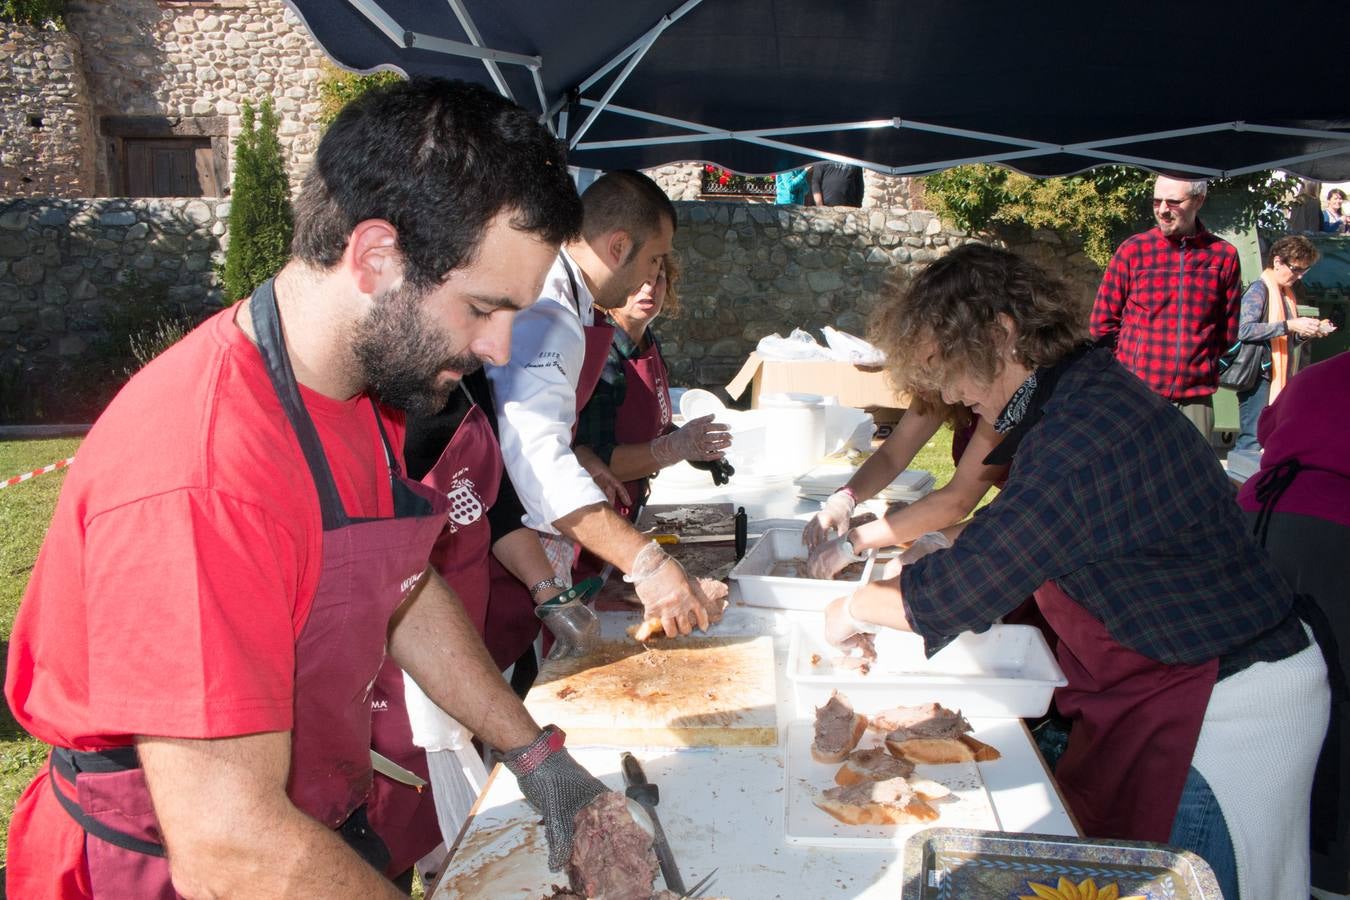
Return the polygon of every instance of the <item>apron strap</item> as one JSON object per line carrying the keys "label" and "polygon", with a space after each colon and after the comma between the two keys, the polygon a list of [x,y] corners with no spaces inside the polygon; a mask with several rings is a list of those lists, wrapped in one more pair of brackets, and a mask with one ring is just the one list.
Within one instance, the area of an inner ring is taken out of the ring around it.
{"label": "apron strap", "polygon": [[1291,457],[1261,475],[1255,489],[1255,498],[1261,506],[1253,526],[1253,534],[1264,549],[1266,545],[1270,521],[1275,505],[1303,468],[1298,459]]}
{"label": "apron strap", "polygon": [[59,781],[64,780],[74,786],[78,772],[105,773],[124,771],[140,767],[133,748],[96,752],[77,752],[67,748],[53,747],[49,763],[51,771],[49,782],[58,802],[78,825],[87,833],[119,848],[144,855],[159,857],[165,856],[165,849],[162,844],[137,838],[110,826],[86,814],[75,799],[65,794],[59,786]]}
{"label": "apron strap", "polygon": [[560,253],[559,258],[563,266],[568,279],[571,294],[572,304],[580,320],[579,288],[577,280],[571,265],[565,256]]}
{"label": "apron strap", "polygon": [[[75,751],[67,748],[53,747],[49,762],[51,773],[49,782],[60,805],[86,833],[127,851],[155,857],[165,857],[165,847],[160,843],[140,839],[112,827],[86,814],[76,799],[66,794],[58,784],[63,780],[74,786],[79,773],[104,774],[133,770],[141,767],[134,747],[114,748],[102,751]],[[382,872],[390,860],[389,849],[369,824],[364,803],[351,813],[336,830],[345,843],[372,867]]]}
{"label": "apron strap", "polygon": [[344,527],[349,522],[315,427],[300,397],[298,386],[285,346],[274,288],[274,279],[268,279],[256,288],[250,300],[251,310],[257,336],[257,344],[277,396],[297,436],[319,496],[324,531],[329,531]]}

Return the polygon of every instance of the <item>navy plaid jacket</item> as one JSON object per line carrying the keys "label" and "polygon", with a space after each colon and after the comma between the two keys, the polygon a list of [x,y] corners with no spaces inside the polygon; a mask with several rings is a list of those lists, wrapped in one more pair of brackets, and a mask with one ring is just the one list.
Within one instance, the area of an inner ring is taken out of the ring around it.
{"label": "navy plaid jacket", "polygon": [[1075,355],[1044,379],[1050,387],[1034,396],[1027,429],[1004,439],[1021,442],[994,452],[1015,452],[1006,486],[991,504],[978,513],[952,547],[903,567],[901,583],[907,618],[932,652],[963,631],[981,629],[1016,606],[1049,579],[1105,625],[1115,641],[1159,662],[1195,664],[1219,658],[1221,678],[1257,661],[1281,659],[1308,646],[1306,637],[1292,610],[1293,595],[1249,533],[1230,485],[1213,452],[1192,424],[1112,359],[1109,349],[1099,348]]}

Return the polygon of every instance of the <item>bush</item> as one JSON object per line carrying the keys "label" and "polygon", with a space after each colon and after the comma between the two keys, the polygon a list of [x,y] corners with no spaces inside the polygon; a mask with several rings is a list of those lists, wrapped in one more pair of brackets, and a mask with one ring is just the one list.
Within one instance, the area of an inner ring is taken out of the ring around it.
{"label": "bush", "polygon": [[65,0],[0,0],[0,21],[22,24],[49,30],[65,30],[64,16]]}
{"label": "bush", "polygon": [[324,70],[319,82],[320,100],[319,121],[322,127],[326,128],[346,104],[374,88],[404,80],[402,76],[395,72],[384,71],[366,75],[361,75],[343,70],[329,63],[324,63]]}
{"label": "bush", "polygon": [[271,98],[265,98],[257,112],[250,103],[244,102],[241,117],[241,130],[235,145],[234,172],[229,223],[229,243],[221,276],[226,300],[236,301],[250,295],[255,288],[281,268],[288,258],[293,225],[289,182],[277,134],[277,120]]}
{"label": "bush", "polygon": [[[1077,176],[1037,179],[991,165],[960,166],[923,179],[924,197],[944,221],[973,233],[1004,225],[1020,225],[1070,233],[1080,238],[1086,255],[1104,268],[1118,244],[1131,234],[1148,228],[1153,222],[1150,204],[1154,173],[1127,166],[1103,166]],[[1288,186],[1269,171],[1211,182],[1209,198],[1220,197],[1230,216],[1239,224],[1282,230],[1287,205]]]}

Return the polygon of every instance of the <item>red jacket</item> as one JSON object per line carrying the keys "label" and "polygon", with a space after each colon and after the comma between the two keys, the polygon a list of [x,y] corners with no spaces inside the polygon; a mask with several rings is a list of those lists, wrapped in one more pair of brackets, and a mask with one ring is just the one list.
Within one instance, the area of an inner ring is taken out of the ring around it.
{"label": "red jacket", "polygon": [[1181,238],[1166,238],[1157,227],[1128,239],[1117,249],[1102,279],[1092,312],[1091,331],[1094,338],[1115,338],[1116,358],[1160,395],[1173,402],[1207,397],[1218,388],[1217,359],[1236,339],[1242,290],[1237,249],[1211,233],[1197,220],[1197,233]]}

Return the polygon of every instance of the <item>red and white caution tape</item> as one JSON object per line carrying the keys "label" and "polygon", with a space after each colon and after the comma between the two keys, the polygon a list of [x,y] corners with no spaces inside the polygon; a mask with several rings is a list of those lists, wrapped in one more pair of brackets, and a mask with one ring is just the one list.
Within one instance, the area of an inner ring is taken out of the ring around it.
{"label": "red and white caution tape", "polygon": [[10,487],[40,475],[67,468],[74,462],[75,457],[70,457],[47,466],[12,477],[0,483],[0,489]]}

